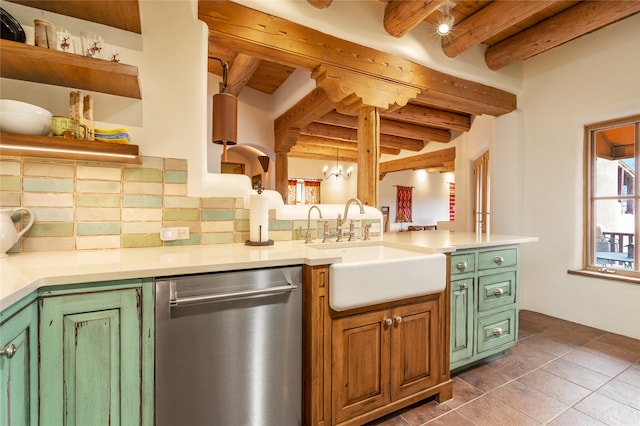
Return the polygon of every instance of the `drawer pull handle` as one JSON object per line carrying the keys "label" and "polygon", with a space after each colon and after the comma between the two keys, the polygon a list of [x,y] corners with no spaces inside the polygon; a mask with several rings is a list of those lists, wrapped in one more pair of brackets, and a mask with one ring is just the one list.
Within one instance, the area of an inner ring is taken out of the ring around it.
{"label": "drawer pull handle", "polygon": [[457,262],[456,266],[458,270],[463,271],[467,268],[467,263],[463,261],[459,262]]}
{"label": "drawer pull handle", "polygon": [[504,258],[501,256],[497,256],[493,259],[495,263],[499,265],[503,263],[504,262]]}
{"label": "drawer pull handle", "polygon": [[402,317],[399,316],[395,318],[397,324],[400,324],[402,321]]}
{"label": "drawer pull handle", "polygon": [[2,350],[0,350],[0,356],[4,356],[8,359],[10,359],[14,356],[17,351],[17,347],[12,343],[10,343]]}
{"label": "drawer pull handle", "polygon": [[504,289],[500,288],[498,288],[494,290],[494,295],[499,296],[503,295],[504,293]]}
{"label": "drawer pull handle", "polygon": [[463,282],[464,283],[461,283],[459,287],[460,287],[461,290],[466,290],[467,288],[467,284]]}
{"label": "drawer pull handle", "polygon": [[503,330],[502,328],[498,327],[497,327],[493,329],[493,335],[502,335],[504,331]]}
{"label": "drawer pull handle", "polygon": [[387,318],[386,320],[385,318],[385,323],[387,326],[391,326],[393,324],[393,320],[391,318]]}

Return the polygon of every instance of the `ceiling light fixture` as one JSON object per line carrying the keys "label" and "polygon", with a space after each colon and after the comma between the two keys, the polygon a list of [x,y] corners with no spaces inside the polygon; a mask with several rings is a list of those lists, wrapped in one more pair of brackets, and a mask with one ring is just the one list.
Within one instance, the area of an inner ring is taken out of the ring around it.
{"label": "ceiling light fixture", "polygon": [[455,19],[450,13],[450,10],[455,7],[456,3],[449,1],[440,6],[442,16],[438,23],[436,31],[439,36],[445,36],[449,35],[453,27]]}
{"label": "ceiling light fixture", "polygon": [[336,167],[332,173],[328,174],[328,166],[325,166],[323,170],[324,178],[326,180],[331,179],[329,178],[335,177],[336,182],[341,179],[347,181],[345,180],[349,180],[352,174],[352,169],[350,166],[344,174],[342,168],[339,164],[338,149],[336,149]]}
{"label": "ceiling light fixture", "polygon": [[209,57],[209,59],[218,60],[222,66],[222,80],[219,93],[213,95],[212,133],[212,143],[223,145],[223,150],[222,161],[227,162],[227,145],[237,145],[237,104],[238,100],[236,96],[230,93],[225,93],[227,86],[227,77],[229,69],[229,64],[216,57]]}

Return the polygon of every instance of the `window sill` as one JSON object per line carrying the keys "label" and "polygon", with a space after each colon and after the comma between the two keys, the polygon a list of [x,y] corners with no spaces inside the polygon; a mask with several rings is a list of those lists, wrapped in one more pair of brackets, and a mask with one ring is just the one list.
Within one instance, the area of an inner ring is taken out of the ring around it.
{"label": "window sill", "polygon": [[604,273],[592,270],[583,269],[581,270],[568,270],[567,274],[578,275],[593,278],[603,279],[615,281],[619,281],[634,284],[640,284],[640,277],[636,277],[632,276],[614,273]]}

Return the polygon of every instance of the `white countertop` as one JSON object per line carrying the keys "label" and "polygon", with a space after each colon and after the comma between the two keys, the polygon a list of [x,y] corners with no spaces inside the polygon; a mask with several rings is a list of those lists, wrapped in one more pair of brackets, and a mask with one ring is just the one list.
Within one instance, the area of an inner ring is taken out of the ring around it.
{"label": "white countertop", "polygon": [[[0,260],[0,310],[4,309],[43,286],[164,276],[300,264],[317,265],[333,263],[341,261],[334,250],[317,250],[301,241],[276,242],[273,246],[249,246],[242,244],[224,244],[204,246],[184,246],[76,251],[34,252],[12,254]],[[462,249],[537,241],[537,238],[500,235],[482,235],[445,231],[414,231],[416,232],[386,233],[382,238],[386,244],[431,253],[444,253]]]}

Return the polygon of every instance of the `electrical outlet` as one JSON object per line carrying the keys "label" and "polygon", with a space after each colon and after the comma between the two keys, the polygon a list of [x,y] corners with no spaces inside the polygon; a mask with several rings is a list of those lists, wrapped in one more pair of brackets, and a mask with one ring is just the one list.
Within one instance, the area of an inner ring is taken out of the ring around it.
{"label": "electrical outlet", "polygon": [[174,227],[170,228],[162,228],[160,232],[160,237],[162,241],[166,241],[185,240],[189,239],[190,237],[189,227]]}
{"label": "electrical outlet", "polygon": [[177,239],[180,240],[186,240],[190,238],[190,232],[189,227],[178,227],[177,230]]}

